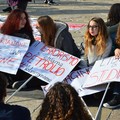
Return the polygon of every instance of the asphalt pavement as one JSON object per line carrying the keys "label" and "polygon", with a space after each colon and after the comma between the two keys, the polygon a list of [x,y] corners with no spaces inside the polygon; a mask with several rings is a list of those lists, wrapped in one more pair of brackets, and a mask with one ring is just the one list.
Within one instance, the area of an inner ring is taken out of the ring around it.
{"label": "asphalt pavement", "polygon": [[[98,16],[103,18],[105,22],[107,19],[107,15],[111,5],[114,3],[120,2],[119,0],[53,0],[58,4],[50,5],[44,4],[43,0],[35,0],[35,4],[33,0],[33,2],[29,2],[27,9],[27,11],[30,17],[33,17],[37,18],[42,15],[50,15],[53,19],[60,20],[65,21],[63,22],[76,23],[87,24],[90,19],[95,16]],[[35,120],[40,108],[40,106],[44,97],[42,90],[34,89],[28,90],[20,91],[11,98],[8,102],[8,103],[12,104],[16,104],[20,105],[25,106],[30,110],[32,118],[32,120]],[[100,95],[97,99],[92,99],[95,98],[91,95],[92,96],[88,96],[84,97],[84,99],[92,115],[95,117],[98,110],[98,107],[102,98]],[[120,108],[113,110],[102,108],[101,115],[101,119],[99,120],[120,120]],[[70,31],[72,34],[74,38],[77,45],[79,45],[83,38],[85,31],[86,28],[84,27],[83,29]],[[1,10],[7,7],[6,1],[4,0],[0,0],[0,15],[8,15],[8,13],[5,13]],[[13,89],[8,89],[8,95],[7,99],[15,90]]]}

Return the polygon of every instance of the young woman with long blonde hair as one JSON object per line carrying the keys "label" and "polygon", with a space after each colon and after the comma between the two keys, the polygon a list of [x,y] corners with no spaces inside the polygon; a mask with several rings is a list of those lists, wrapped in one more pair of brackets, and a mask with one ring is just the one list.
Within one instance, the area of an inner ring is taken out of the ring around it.
{"label": "young woman with long blonde hair", "polygon": [[108,37],[107,28],[102,18],[98,17],[93,17],[95,18],[92,18],[89,22],[87,26],[87,29],[85,35],[85,56],[87,56],[88,63],[89,65],[93,65],[95,62],[96,61],[110,56],[111,49],[112,45],[112,42],[110,38]]}

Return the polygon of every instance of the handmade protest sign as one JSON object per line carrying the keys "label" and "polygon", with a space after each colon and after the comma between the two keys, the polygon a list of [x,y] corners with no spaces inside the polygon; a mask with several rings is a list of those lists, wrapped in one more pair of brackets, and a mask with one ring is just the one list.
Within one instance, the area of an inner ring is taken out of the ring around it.
{"label": "handmade protest sign", "polygon": [[80,96],[84,96],[99,92],[105,90],[106,86],[106,85],[97,86],[89,88],[83,88],[83,86],[89,74],[92,67],[89,67],[75,71],[71,72],[66,78],[63,82],[70,84],[75,88],[79,95]]}
{"label": "handmade protest sign", "polygon": [[[97,86],[90,88],[83,88],[83,84],[84,84],[86,80],[88,75],[89,75],[91,68],[92,67],[89,67],[75,71],[71,72],[64,80],[63,82],[71,85],[75,88],[79,95],[80,96],[84,96],[99,92],[105,90],[106,86],[106,85]],[[49,90],[50,89],[47,89],[49,84],[45,86],[41,86],[43,90],[43,91],[45,95]],[[54,85],[50,86],[51,87]]]}
{"label": "handmade protest sign", "polygon": [[80,59],[62,51],[58,49],[51,47],[49,47],[45,46],[45,44],[39,41],[37,41],[33,43],[24,57],[23,61],[21,62],[20,69],[21,69],[26,72],[48,83],[52,81],[59,80],[63,80],[78,63],[79,63]]}
{"label": "handmade protest sign", "polygon": [[30,40],[17,37],[10,36],[8,35],[0,34],[0,71],[12,74],[16,74],[17,71],[21,62],[23,57],[28,49],[30,41]]}
{"label": "handmade protest sign", "polygon": [[37,19],[35,18],[31,18],[30,21],[31,19],[31,24],[33,31],[33,33],[35,40],[41,41],[41,35],[39,31],[38,30],[37,28],[36,30],[36,23]]}
{"label": "handmade protest sign", "polygon": [[92,70],[91,70],[89,75],[83,86],[84,87],[90,87],[98,85],[107,83],[112,82],[116,82],[114,81],[119,82],[120,82],[120,59],[116,59],[113,55],[113,57],[111,57],[104,59],[96,61],[96,62],[93,67]]}

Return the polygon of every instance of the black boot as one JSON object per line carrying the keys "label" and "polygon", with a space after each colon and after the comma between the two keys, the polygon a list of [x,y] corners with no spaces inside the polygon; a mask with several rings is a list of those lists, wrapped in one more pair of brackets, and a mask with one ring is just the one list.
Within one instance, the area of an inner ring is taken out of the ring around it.
{"label": "black boot", "polygon": [[8,8],[3,9],[3,12],[11,12],[12,10],[12,8],[10,7],[6,7]]}
{"label": "black boot", "polygon": [[49,0],[48,3],[50,5],[54,4],[56,3],[52,1],[54,0]]}
{"label": "black boot", "polygon": [[47,4],[48,2],[49,1],[45,0],[44,3]]}

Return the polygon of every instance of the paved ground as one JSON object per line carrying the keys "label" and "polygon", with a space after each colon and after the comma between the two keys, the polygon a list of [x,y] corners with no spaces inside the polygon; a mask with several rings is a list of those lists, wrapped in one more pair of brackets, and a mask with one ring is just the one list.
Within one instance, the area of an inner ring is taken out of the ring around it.
{"label": "paved ground", "polygon": [[[106,21],[107,18],[107,14],[111,5],[114,3],[119,2],[119,0],[54,0],[59,4],[51,6],[43,4],[43,0],[36,0],[36,3],[32,2],[28,4],[27,11],[29,14],[29,15],[33,17],[37,17],[43,15],[49,15],[54,19],[63,20],[61,21],[76,23],[82,23],[87,24],[88,22],[92,17],[97,16],[101,17]],[[11,104],[17,104],[22,105],[28,107],[31,113],[32,117],[33,120],[35,120],[36,117],[38,113],[40,105],[44,97],[44,96],[41,90],[30,90],[26,91],[21,91],[14,96],[9,102]],[[120,120],[120,109],[112,110],[107,109],[103,108],[102,111],[101,120]],[[90,95],[90,97],[85,98],[85,100],[89,108],[89,109],[93,115],[94,116],[95,116],[99,105],[100,99],[99,100],[93,99]],[[84,28],[79,31],[71,31],[72,34],[77,44],[79,44],[82,39],[83,41],[83,37],[85,30],[85,28]],[[2,15],[6,15],[9,13],[4,13],[3,14],[2,9],[7,7],[5,0],[0,0],[0,14]],[[9,88],[8,92],[8,96],[13,93],[14,90],[10,90]]]}

